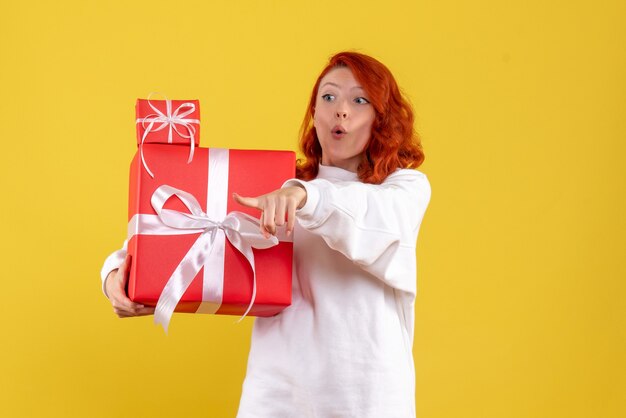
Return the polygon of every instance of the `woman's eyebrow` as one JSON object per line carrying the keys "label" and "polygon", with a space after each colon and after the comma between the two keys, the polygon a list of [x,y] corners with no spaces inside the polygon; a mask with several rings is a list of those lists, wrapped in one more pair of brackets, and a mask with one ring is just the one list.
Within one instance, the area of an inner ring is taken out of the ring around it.
{"label": "woman's eyebrow", "polygon": [[339,88],[341,87],[337,84],[332,82],[328,82],[324,83],[321,87],[323,87],[327,85],[329,85]]}
{"label": "woman's eyebrow", "polygon": [[[321,88],[327,85],[329,85],[333,86],[337,88],[341,88],[338,84],[331,82],[327,82],[320,86],[320,88]],[[364,89],[360,86],[355,86],[350,89],[359,89],[363,90]]]}

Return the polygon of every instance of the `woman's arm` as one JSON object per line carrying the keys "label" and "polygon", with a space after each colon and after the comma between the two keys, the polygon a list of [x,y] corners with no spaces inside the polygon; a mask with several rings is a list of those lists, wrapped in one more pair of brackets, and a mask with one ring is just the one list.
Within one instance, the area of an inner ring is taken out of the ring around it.
{"label": "woman's arm", "polygon": [[[427,177],[419,171],[404,169],[391,174],[380,186],[355,182],[345,182],[333,183],[323,179],[316,179],[311,181],[291,180],[285,183],[283,190],[292,189],[297,185],[307,191],[295,213],[300,225],[311,232],[321,236],[330,247],[340,252],[364,269],[393,287],[411,292],[415,292],[415,244],[420,224],[430,200],[431,190]],[[266,214],[273,209],[271,205],[259,205],[265,220],[273,219],[278,226],[286,213],[277,213],[273,216]],[[258,199],[266,199],[272,195],[280,195],[279,190]],[[272,224],[264,226],[267,230],[271,230]],[[273,205],[278,208],[277,198]]]}
{"label": "woman's arm", "polygon": [[122,248],[114,252],[107,257],[105,261],[101,270],[102,289],[105,296],[109,297],[106,288],[106,284],[111,273],[116,270],[121,266],[125,259],[127,255],[127,248],[128,240],[125,240]]}
{"label": "woman's arm", "polygon": [[125,289],[128,280],[131,261],[130,257],[127,253],[127,241],[125,241],[122,249],[118,250],[113,253],[106,259],[101,272],[101,276],[103,283],[103,292],[110,300],[114,311],[116,315],[121,318],[127,317],[149,315],[154,314],[155,307],[145,307],[144,305],[133,302],[127,297]]}
{"label": "woman's arm", "polygon": [[331,249],[337,250],[362,268],[396,289],[415,292],[415,246],[420,225],[430,200],[431,192],[429,181],[423,173],[413,170],[401,170],[392,174],[380,186],[355,182],[334,183],[321,179],[305,182],[299,181],[307,190],[307,202],[296,214],[300,225],[312,233],[321,236]]}

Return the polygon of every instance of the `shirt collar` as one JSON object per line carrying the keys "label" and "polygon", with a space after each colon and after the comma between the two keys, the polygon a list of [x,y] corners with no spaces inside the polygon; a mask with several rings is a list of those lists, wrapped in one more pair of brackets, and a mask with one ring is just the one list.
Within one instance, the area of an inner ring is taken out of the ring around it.
{"label": "shirt collar", "polygon": [[341,168],[332,166],[328,166],[320,164],[317,178],[339,181],[359,181],[358,174]]}

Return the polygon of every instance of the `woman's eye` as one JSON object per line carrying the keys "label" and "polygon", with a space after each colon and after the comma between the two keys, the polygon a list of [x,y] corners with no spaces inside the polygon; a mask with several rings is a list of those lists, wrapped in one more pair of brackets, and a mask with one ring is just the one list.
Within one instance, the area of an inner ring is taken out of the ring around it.
{"label": "woman's eye", "polygon": [[329,102],[333,100],[334,100],[335,97],[333,95],[329,94],[324,94],[323,96],[322,94],[322,99],[325,101]]}
{"label": "woman's eye", "polygon": [[354,98],[355,103],[360,104],[366,104],[371,103],[368,100],[363,97],[359,97],[355,99]]}

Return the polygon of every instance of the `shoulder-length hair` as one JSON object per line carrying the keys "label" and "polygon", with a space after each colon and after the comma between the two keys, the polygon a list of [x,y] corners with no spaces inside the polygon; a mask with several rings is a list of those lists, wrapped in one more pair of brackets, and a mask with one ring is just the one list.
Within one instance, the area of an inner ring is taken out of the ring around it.
{"label": "shoulder-length hair", "polygon": [[362,86],[375,110],[375,119],[372,126],[371,136],[358,168],[358,177],[363,183],[381,184],[389,174],[400,168],[417,168],[422,164],[424,157],[420,139],[414,128],[414,116],[410,103],[403,96],[393,76],[387,67],[372,57],[354,52],[341,52],[333,55],[315,83],[300,131],[300,147],[306,159],[297,161],[297,178],[305,180],[314,179],[317,175],[322,156],[322,151],[313,122],[314,108],[321,80],[329,72],[338,67],[346,67],[351,70],[355,78]]}

